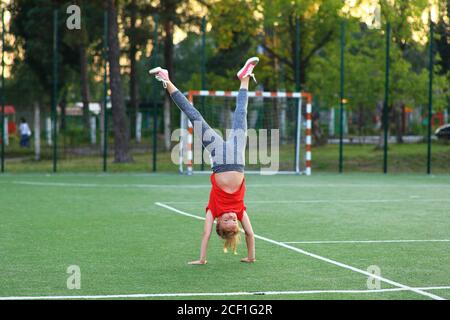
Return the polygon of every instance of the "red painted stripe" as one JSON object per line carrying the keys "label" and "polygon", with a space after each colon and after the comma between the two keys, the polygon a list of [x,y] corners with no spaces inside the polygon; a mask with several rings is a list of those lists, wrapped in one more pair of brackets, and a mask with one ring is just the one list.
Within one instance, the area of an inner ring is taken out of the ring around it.
{"label": "red painted stripe", "polygon": [[307,144],[305,149],[307,150],[305,151],[311,151],[311,145],[309,144]]}
{"label": "red painted stripe", "polygon": [[311,165],[311,161],[310,160],[306,160],[306,167],[309,167],[310,169]]}
{"label": "red painted stripe", "polygon": [[312,114],[311,113],[307,113],[306,118],[308,120],[312,120]]}
{"label": "red painted stripe", "polygon": [[310,93],[306,92],[302,92],[301,94],[303,98],[304,97],[308,103],[311,103],[312,101],[312,95]]}
{"label": "red painted stripe", "polygon": [[[295,93],[296,92],[280,92],[254,91],[255,96],[259,97],[264,95],[262,94],[265,93],[269,93],[270,98],[271,97],[281,97],[281,94],[284,94],[284,96],[289,97],[293,97]],[[191,90],[188,92],[188,96],[199,96],[200,94],[200,90]],[[217,96],[217,91],[213,90],[209,90],[206,92],[208,92],[206,96]],[[237,93],[237,91],[222,91],[224,92],[224,96],[232,96],[233,92]],[[301,93],[302,97],[309,101],[310,96],[309,93],[306,97],[304,92]]]}

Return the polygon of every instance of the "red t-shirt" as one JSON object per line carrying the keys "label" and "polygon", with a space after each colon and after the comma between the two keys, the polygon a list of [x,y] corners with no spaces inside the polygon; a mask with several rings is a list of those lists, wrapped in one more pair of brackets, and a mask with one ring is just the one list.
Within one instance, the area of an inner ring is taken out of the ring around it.
{"label": "red t-shirt", "polygon": [[246,189],[245,184],[245,177],[239,189],[233,193],[229,193],[224,191],[216,184],[215,177],[215,173],[213,173],[210,178],[212,186],[209,200],[208,204],[206,208],[206,212],[210,210],[214,218],[217,218],[223,214],[228,212],[232,212],[236,213],[238,220],[242,222],[243,215],[246,208],[244,204],[244,198]]}

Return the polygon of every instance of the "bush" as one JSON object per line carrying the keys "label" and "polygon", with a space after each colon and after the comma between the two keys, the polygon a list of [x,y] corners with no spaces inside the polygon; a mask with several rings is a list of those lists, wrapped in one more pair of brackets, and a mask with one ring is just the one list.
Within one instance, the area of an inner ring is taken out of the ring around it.
{"label": "bush", "polygon": [[68,144],[73,145],[81,145],[89,142],[89,138],[82,127],[73,125],[70,125],[65,131],[65,137]]}

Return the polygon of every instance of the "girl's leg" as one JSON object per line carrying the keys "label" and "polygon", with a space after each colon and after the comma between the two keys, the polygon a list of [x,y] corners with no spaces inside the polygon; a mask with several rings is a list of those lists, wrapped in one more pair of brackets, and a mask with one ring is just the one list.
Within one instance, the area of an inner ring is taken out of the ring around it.
{"label": "girl's leg", "polygon": [[229,157],[233,157],[232,163],[242,165],[244,165],[245,159],[245,153],[247,138],[247,118],[248,94],[249,77],[244,77],[241,81],[240,89],[236,101],[236,107],[233,116],[232,129],[227,140],[227,146],[226,150],[227,156],[228,161],[231,161]]}
{"label": "girl's leg", "polygon": [[167,87],[168,88],[166,88],[168,92],[170,95],[175,92],[178,91],[178,87],[177,89],[174,84],[170,81],[167,81],[166,83]]}
{"label": "girl's leg", "polygon": [[246,132],[247,130],[247,114],[248,98],[247,94],[249,85],[249,77],[241,79],[240,89],[236,101],[236,106],[235,111],[233,116],[232,129],[240,129]]}
{"label": "girl's leg", "polygon": [[225,143],[223,139],[216,131],[212,129],[199,112],[179,90],[175,87],[171,81],[166,82],[168,92],[175,103],[186,115],[191,122],[195,129],[197,126],[201,125],[201,136],[202,143],[210,155],[212,165],[215,166],[219,164],[223,164],[224,162]]}
{"label": "girl's leg", "polygon": [[214,141],[218,142],[223,140],[215,131],[211,129],[209,125],[203,118],[200,113],[186,98],[170,80],[168,71],[160,67],[157,67],[149,70],[150,75],[154,76],[159,81],[161,81],[175,103],[187,116],[195,128],[196,123],[200,122],[202,127],[202,141],[205,146],[213,141],[204,141],[205,131],[209,137],[214,137]]}
{"label": "girl's leg", "polygon": [[186,115],[194,127],[194,131],[200,125],[201,127],[202,143],[210,154],[212,165],[214,166],[219,163],[223,163],[223,156],[225,147],[225,143],[221,136],[211,128],[198,111],[175,86],[170,80],[168,71],[157,66],[149,71],[150,75],[155,76],[156,80],[161,81],[175,103]]}
{"label": "girl's leg", "polygon": [[210,140],[204,142],[205,132],[208,132],[206,136],[213,137],[216,143],[223,143],[222,137],[214,131],[204,119],[199,112],[189,101],[175,86],[171,81],[167,81],[167,90],[175,103],[186,115],[194,126],[196,122],[201,123],[202,129],[202,141],[205,147],[213,141]]}

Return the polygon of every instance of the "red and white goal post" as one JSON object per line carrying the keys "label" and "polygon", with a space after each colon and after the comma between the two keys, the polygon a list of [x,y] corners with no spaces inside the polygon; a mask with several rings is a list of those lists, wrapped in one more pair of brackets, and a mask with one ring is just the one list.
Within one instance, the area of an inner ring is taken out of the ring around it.
{"label": "red and white goal post", "polygon": [[[311,175],[311,146],[312,140],[311,136],[312,128],[312,95],[307,92],[281,92],[259,91],[248,91],[249,102],[249,106],[251,98],[268,99],[285,99],[289,98],[296,99],[294,110],[295,113],[291,120],[295,123],[295,129],[293,133],[295,143],[292,151],[294,156],[292,170],[279,171],[275,173],[286,173]],[[181,123],[180,125],[181,131],[179,147],[179,172],[185,174],[201,173],[203,171],[193,171],[193,153],[194,131],[192,123],[187,118],[185,114],[181,111]],[[238,91],[222,91],[200,90],[191,90],[184,93],[188,99],[194,106],[198,107],[200,103],[194,104],[194,97],[228,97],[232,98],[238,96]],[[259,173],[259,171],[254,171],[246,170],[246,173]],[[209,118],[204,116],[205,120],[209,122]]]}

